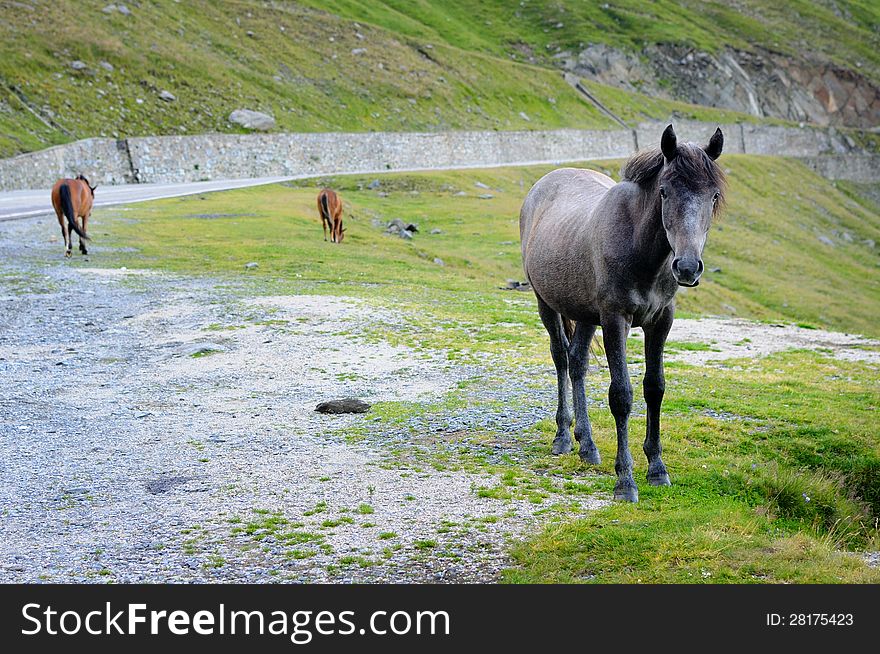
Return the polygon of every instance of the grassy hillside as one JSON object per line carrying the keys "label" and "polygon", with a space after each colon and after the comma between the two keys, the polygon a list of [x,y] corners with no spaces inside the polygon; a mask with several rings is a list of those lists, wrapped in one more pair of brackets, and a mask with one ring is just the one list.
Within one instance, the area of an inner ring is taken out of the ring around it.
{"label": "grassy hillside", "polygon": [[501,0],[457,0],[448,3],[431,0],[383,0],[371,3],[358,0],[303,0],[309,5],[357,20],[366,20],[412,36],[442,40],[464,49],[489,52],[517,59],[535,59],[549,64],[551,56],[562,50],[576,51],[588,43],[604,43],[619,48],[637,50],[650,43],[681,43],[712,53],[725,46],[748,50],[759,47],[801,58],[806,51],[849,68],[860,61],[862,70],[875,80],[880,79],[880,6],[870,0],[790,0],[780,3],[744,0],[735,3],[713,0],[617,0],[613,2],[566,0],[526,0],[518,3]]}
{"label": "grassy hillside", "polygon": [[[795,51],[803,32],[811,33],[810,47],[842,60],[862,62],[867,74],[876,69],[878,47],[870,26],[880,23],[871,3],[839,2],[852,27],[827,9],[800,1],[789,11],[761,9],[762,3],[748,1],[745,16],[726,8],[724,4],[660,1],[645,9],[643,3],[554,2],[533,0],[519,4],[500,0],[402,1],[265,2],[254,0],[227,2],[156,0],[129,3],[130,15],[104,11],[107,1],[0,1],[0,157],[80,138],[237,131],[226,119],[233,109],[247,108],[271,112],[282,131],[500,129],[615,126],[559,77],[549,56],[583,42],[606,41],[624,47],[655,41],[685,42],[709,50],[726,43],[748,48],[750,42]],[[750,120],[746,116],[631,95],[612,88],[592,85],[592,91],[627,120],[681,116],[721,121]],[[174,95],[173,102],[159,97],[164,90]]]}
{"label": "grassy hillside", "polygon": [[[548,168],[538,167],[332,178],[173,199],[95,212],[90,260],[75,255],[73,266],[150,268],[206,277],[228,289],[228,297],[304,293],[351,296],[393,311],[401,319],[368,327],[368,336],[468,364],[458,389],[429,403],[378,403],[368,420],[329,437],[348,440],[369,439],[390,465],[408,469],[462,470],[497,475],[498,484],[474,489],[480,498],[530,500],[552,518],[546,529],[514,547],[516,566],[504,577],[511,582],[878,582],[880,573],[840,550],[877,549],[875,518],[880,512],[880,446],[876,433],[877,365],[802,351],[701,365],[668,364],[663,453],[676,485],[659,489],[644,485],[644,458],[637,452],[645,416],[638,383],[631,436],[642,500],[638,505],[617,505],[583,516],[577,498],[613,487],[614,430],[606,404],[607,369],[593,368],[589,388],[594,435],[604,460],[598,468],[583,466],[574,455],[551,458],[553,377],[547,343],[531,294],[499,290],[506,277],[521,279],[516,213],[528,188]],[[730,207],[712,231],[706,255],[706,282],[680,296],[683,314],[720,313],[825,326],[877,335],[878,255],[868,239],[878,240],[876,187],[834,186],[791,160],[730,155],[722,159],[731,179]],[[543,409],[548,418],[522,430],[503,425],[470,428],[448,443],[418,428],[426,416],[432,425],[454,420],[462,405],[508,416]],[[324,243],[313,202],[318,187],[327,182],[340,190],[346,207],[347,239],[340,246]],[[384,233],[384,222],[394,218],[417,222],[420,230],[410,242]],[[630,341],[634,375],[641,365],[640,342]],[[384,439],[396,433],[407,445],[399,450]]]}
{"label": "grassy hillside", "polygon": [[[4,9],[0,24],[0,155],[78,137],[235,131],[226,118],[237,107],[272,112],[282,131],[445,129],[468,127],[512,129],[535,126],[612,126],[611,122],[573,92],[556,73],[409,38],[288,3],[274,9],[261,2],[216,3],[204,1],[177,3],[170,0],[132,5],[132,15],[103,14],[104,2],[37,2],[37,11]],[[159,98],[163,89],[177,97],[172,103]],[[86,63],[86,70],[70,68],[73,61]],[[47,122],[48,126],[24,108],[25,103]]]}

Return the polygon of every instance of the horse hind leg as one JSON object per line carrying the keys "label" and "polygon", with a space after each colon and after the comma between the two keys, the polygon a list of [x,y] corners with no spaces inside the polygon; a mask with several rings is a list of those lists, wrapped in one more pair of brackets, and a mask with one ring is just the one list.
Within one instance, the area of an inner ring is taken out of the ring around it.
{"label": "horse hind leg", "polygon": [[65,248],[65,257],[67,258],[71,257],[72,253],[73,235],[71,232],[68,222],[65,218],[61,225]]}
{"label": "horse hind leg", "polygon": [[595,326],[580,322],[576,326],[568,354],[569,372],[572,386],[575,422],[574,436],[579,443],[579,457],[585,462],[591,464],[597,464],[601,463],[601,457],[593,439],[586,398],[585,379],[588,368],[588,363],[591,343],[596,330]]}
{"label": "horse hind leg", "polygon": [[571,452],[573,448],[571,436],[571,427],[573,419],[573,414],[571,404],[571,388],[568,371],[569,367],[568,340],[565,333],[561,316],[552,309],[538,297],[538,306],[541,319],[550,336],[551,354],[557,374],[557,381],[558,401],[556,415],[557,432],[552,445],[552,454],[559,455]]}
{"label": "horse hind leg", "polygon": [[[80,235],[79,240],[79,249],[82,255],[87,255],[88,251],[84,241]],[[83,233],[87,234],[87,222],[88,216],[82,216],[80,224]]]}

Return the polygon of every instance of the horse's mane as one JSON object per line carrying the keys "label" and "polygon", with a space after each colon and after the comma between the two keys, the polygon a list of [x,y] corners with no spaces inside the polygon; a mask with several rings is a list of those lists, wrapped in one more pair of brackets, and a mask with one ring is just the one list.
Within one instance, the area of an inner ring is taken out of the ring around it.
{"label": "horse's mane", "polygon": [[[670,181],[681,180],[689,186],[701,188],[716,187],[721,195],[716,205],[716,211],[723,205],[726,188],[726,178],[723,171],[700,146],[688,143],[679,145],[677,149],[677,156],[667,165],[666,174]],[[659,148],[638,152],[629,159],[622,170],[622,181],[632,181],[644,190],[653,188],[660,173],[664,169],[665,157]]]}

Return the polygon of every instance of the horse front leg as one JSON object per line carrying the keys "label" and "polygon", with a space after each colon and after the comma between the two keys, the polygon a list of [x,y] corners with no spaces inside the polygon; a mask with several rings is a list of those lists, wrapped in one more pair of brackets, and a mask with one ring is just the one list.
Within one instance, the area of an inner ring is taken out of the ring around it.
{"label": "horse front leg", "polygon": [[661,458],[662,450],[660,439],[660,418],[661,406],[665,390],[665,382],[663,362],[663,351],[667,337],[673,323],[674,311],[673,307],[668,307],[655,324],[644,327],[645,337],[645,353],[646,369],[643,383],[644,395],[647,407],[647,426],[643,450],[648,460],[647,481],[653,486],[671,485],[667,469]]}
{"label": "horse front leg", "polygon": [[599,464],[602,460],[592,438],[592,432],[588,414],[585,386],[585,376],[588,369],[589,350],[596,327],[582,322],[577,322],[569,351],[569,374],[572,385],[575,421],[575,439],[580,443],[579,456],[584,462],[592,464]]}
{"label": "horse front leg", "polygon": [[568,340],[565,334],[561,316],[538,298],[539,315],[550,336],[551,354],[557,374],[557,382],[558,400],[556,416],[557,431],[552,446],[552,454],[559,455],[571,452],[573,448],[570,430],[573,418],[573,414],[571,406],[571,388],[569,380],[569,373]]}
{"label": "horse front leg", "polygon": [[602,318],[603,340],[611,376],[608,398],[611,411],[616,423],[617,439],[617,454],[615,462],[615,469],[618,478],[614,490],[614,499],[633,502],[638,502],[638,490],[632,475],[633,463],[628,444],[628,421],[632,406],[633,395],[626,360],[626,340],[629,334],[630,320],[622,315],[613,315]]}

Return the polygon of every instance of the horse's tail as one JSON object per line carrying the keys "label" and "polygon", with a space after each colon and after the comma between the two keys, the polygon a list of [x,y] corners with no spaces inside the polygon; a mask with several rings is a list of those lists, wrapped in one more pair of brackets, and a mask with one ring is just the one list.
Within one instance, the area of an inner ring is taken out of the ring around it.
{"label": "horse's tail", "polygon": [[329,222],[330,220],[329,201],[327,193],[322,193],[320,197],[320,201],[322,216],[325,219]]}
{"label": "horse's tail", "polygon": [[576,325],[574,321],[564,316],[561,316],[564,330],[564,331],[567,338],[570,343],[574,335]]}
{"label": "horse's tail", "polygon": [[[604,347],[596,334],[594,334],[589,345],[589,352],[596,358],[597,364],[601,365],[600,355],[604,354]],[[565,334],[570,344],[573,338],[576,326],[576,322],[562,315],[561,317]]]}
{"label": "horse's tail", "polygon": [[59,193],[59,199],[63,214],[67,219],[70,228],[84,240],[90,240],[85,233],[77,224],[69,185],[65,183],[60,186]]}
{"label": "horse's tail", "polygon": [[319,201],[323,221],[326,220],[327,224],[330,228],[331,232],[331,238],[335,243],[334,223],[330,214],[328,193],[324,192],[320,195]]}

